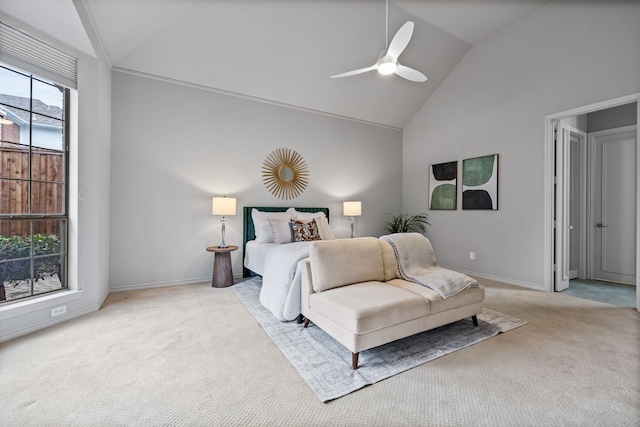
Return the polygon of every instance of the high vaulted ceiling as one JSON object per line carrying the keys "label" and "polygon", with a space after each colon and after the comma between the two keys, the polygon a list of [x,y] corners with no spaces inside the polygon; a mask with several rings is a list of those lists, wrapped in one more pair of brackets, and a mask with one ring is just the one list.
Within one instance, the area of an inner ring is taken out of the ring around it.
{"label": "high vaulted ceiling", "polygon": [[[332,75],[372,65],[386,46],[385,0],[74,0],[84,3],[107,55],[115,69],[157,76],[219,91],[402,129],[472,46],[491,34],[545,5],[549,0],[392,0],[389,4],[389,40],[407,20],[415,21],[413,39],[399,58],[401,63],[424,73],[429,79],[423,83],[414,83],[395,76],[383,76],[375,72],[331,80]],[[76,12],[73,0],[0,0],[0,10],[85,52],[92,54],[92,47]]]}

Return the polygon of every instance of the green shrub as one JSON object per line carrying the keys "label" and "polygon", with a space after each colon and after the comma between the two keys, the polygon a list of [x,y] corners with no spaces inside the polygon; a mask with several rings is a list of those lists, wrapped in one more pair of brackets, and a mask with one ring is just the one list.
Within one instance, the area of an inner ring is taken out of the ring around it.
{"label": "green shrub", "polygon": [[[9,262],[0,264],[0,284],[8,281],[12,283],[31,279],[31,263],[30,259],[24,259],[16,261],[11,261],[12,259],[27,258],[31,256],[31,237],[11,236],[0,236],[0,260]],[[33,247],[34,255],[38,255],[55,254],[59,253],[59,239],[57,235],[37,234],[33,236]],[[46,274],[58,273],[59,267],[59,258],[53,256],[34,260],[34,274],[36,279],[41,278]]]}

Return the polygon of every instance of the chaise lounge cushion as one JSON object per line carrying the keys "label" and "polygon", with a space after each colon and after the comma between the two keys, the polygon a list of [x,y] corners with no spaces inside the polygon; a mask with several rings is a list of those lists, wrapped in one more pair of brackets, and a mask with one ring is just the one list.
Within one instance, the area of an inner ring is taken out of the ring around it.
{"label": "chaise lounge cushion", "polygon": [[388,285],[392,285],[406,290],[421,296],[430,301],[431,314],[437,313],[468,305],[478,303],[483,301],[485,296],[484,289],[478,285],[473,285],[464,291],[456,294],[455,298],[451,297],[444,299],[435,291],[425,286],[415,283],[406,281],[402,279],[394,279],[386,282]]}
{"label": "chaise lounge cushion", "polygon": [[310,248],[310,257],[313,261],[311,265],[313,277],[313,288],[315,292],[322,292],[334,288],[366,281],[384,281],[385,277],[380,246],[377,238],[368,237],[364,238],[325,241],[318,241]]}
{"label": "chaise lounge cushion", "polygon": [[357,335],[364,334],[390,326],[428,315],[431,307],[425,298],[410,291],[403,291],[397,287],[380,282],[370,281],[337,288],[311,295],[309,303],[311,309],[325,316],[351,333]]}

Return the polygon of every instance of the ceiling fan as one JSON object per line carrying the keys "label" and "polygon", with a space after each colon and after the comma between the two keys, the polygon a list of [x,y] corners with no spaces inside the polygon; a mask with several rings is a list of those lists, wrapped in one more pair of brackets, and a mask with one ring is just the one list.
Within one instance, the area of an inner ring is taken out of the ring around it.
{"label": "ceiling fan", "polygon": [[416,82],[424,82],[428,78],[422,73],[414,69],[404,66],[398,62],[398,57],[404,50],[408,44],[413,34],[414,24],[412,21],[407,21],[396,33],[390,43],[388,41],[388,0],[386,2],[386,31],[387,49],[381,52],[376,62],[371,66],[331,76],[331,78],[338,78],[356,75],[370,71],[376,70],[381,74],[386,75],[395,74],[408,80]]}

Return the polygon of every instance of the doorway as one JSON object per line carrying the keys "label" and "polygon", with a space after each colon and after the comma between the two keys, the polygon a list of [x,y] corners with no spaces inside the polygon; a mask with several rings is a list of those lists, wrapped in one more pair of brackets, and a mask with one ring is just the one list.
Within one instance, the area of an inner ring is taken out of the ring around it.
{"label": "doorway", "polygon": [[[629,283],[637,288],[639,264],[638,237],[640,220],[639,211],[640,201],[635,197],[640,179],[640,154],[637,149],[638,119],[638,104],[640,94],[635,94],[547,116],[546,154],[545,223],[548,233],[545,237],[546,260],[545,265],[546,276],[545,287],[547,291],[564,290],[570,286],[569,280],[576,277],[581,280],[600,279]],[[600,266],[596,267],[596,259],[605,261],[604,271],[621,270],[624,276],[602,276]],[[612,128],[627,132],[622,138],[607,136]],[[613,224],[610,228],[603,219],[601,206],[605,206],[604,214]],[[606,208],[618,206],[622,202],[625,208],[608,212]],[[604,247],[603,254],[597,255],[596,245]],[[604,174],[597,172],[599,167],[604,167]],[[636,308],[640,297],[636,291]],[[627,244],[628,248],[621,247],[620,242]]]}

